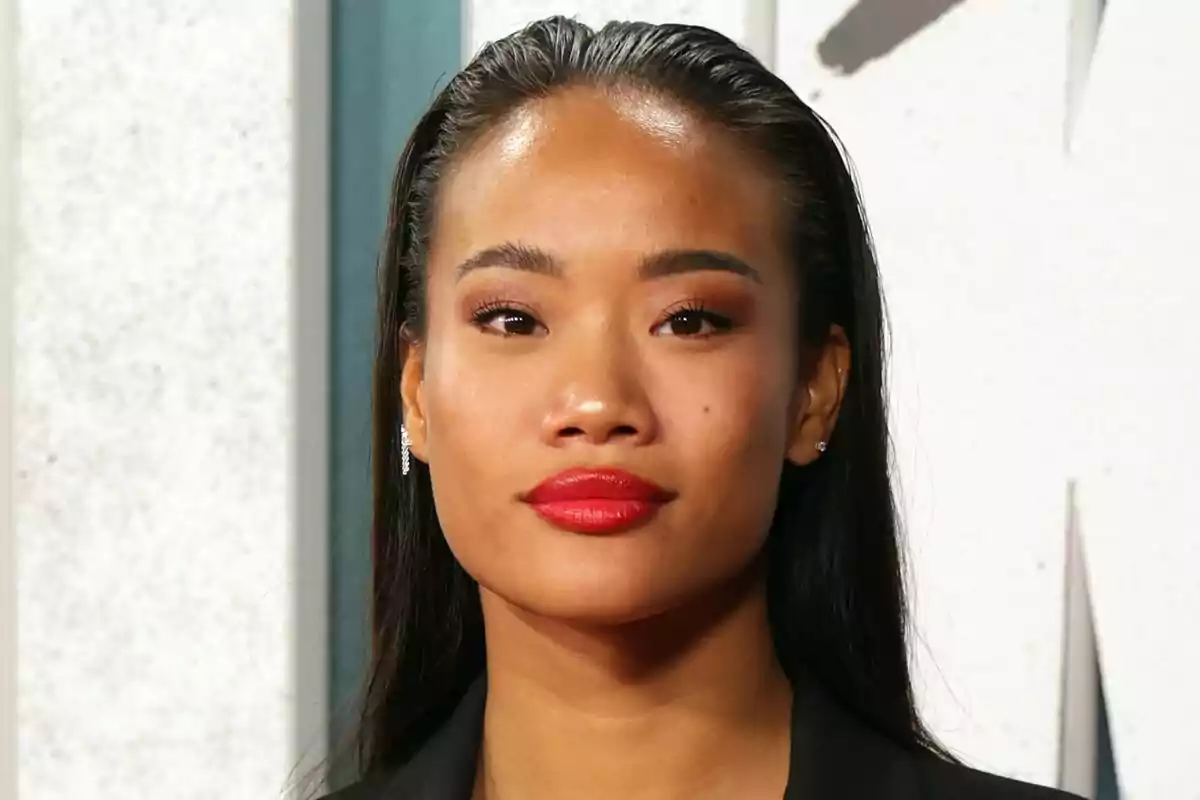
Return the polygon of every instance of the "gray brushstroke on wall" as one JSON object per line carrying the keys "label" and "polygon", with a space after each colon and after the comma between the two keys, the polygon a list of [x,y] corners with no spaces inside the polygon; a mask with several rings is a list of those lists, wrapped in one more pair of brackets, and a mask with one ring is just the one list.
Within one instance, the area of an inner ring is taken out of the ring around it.
{"label": "gray brushstroke on wall", "polygon": [[884,57],[966,0],[859,0],[826,34],[818,45],[818,55],[825,66],[844,74],[856,73],[869,63]]}

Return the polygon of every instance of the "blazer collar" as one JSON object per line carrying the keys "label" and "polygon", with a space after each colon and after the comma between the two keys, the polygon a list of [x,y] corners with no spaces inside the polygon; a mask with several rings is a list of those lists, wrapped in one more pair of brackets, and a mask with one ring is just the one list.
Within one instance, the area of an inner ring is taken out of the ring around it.
{"label": "blazer collar", "polygon": [[920,796],[913,756],[883,736],[874,732],[843,709],[823,690],[813,684],[797,692],[793,706],[789,779],[783,800],[805,800],[831,798],[842,800],[865,800],[886,797],[890,800],[911,800]]}
{"label": "blazer collar", "polygon": [[384,789],[378,796],[380,800],[470,800],[474,784],[478,755],[481,741],[486,693],[486,679],[482,676],[473,682],[451,715],[425,745],[402,767],[387,780]]}
{"label": "blazer collar", "polygon": [[[827,797],[842,800],[867,800],[885,796],[897,800],[909,800],[918,796],[917,778],[910,755],[842,710],[825,692],[814,686],[798,691],[793,705],[789,780],[782,800],[820,800]],[[469,800],[472,791],[481,739],[486,698],[486,679],[481,677],[472,684],[451,716],[421,750],[403,767],[387,779],[380,797],[386,800]]]}

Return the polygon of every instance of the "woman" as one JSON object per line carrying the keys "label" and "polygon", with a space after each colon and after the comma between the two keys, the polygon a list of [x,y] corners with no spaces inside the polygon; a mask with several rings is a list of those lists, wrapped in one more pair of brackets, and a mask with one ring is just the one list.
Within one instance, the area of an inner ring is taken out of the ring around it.
{"label": "woman", "polygon": [[891,490],[883,379],[883,307],[871,243],[855,187],[832,131],[788,87],[737,45],[713,31],[686,26],[613,23],[598,31],[554,17],[489,46],[450,83],[416,127],[397,168],[383,264],[375,390],[373,661],[358,744],[364,779],[335,798],[476,798],[1052,798],[1060,793],[990,777],[958,765],[931,737],[915,713],[909,676],[898,524]]}

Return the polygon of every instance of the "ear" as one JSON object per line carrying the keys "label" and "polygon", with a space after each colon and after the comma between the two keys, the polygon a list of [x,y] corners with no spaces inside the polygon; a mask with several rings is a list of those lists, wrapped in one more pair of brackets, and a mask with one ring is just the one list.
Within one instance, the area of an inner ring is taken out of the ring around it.
{"label": "ear", "polygon": [[409,435],[411,455],[427,463],[428,441],[428,429],[423,396],[423,384],[425,349],[424,345],[402,335],[400,346],[404,355],[404,360],[399,387],[404,423]]}
{"label": "ear", "polygon": [[851,355],[848,339],[840,326],[835,325],[830,328],[829,336],[816,354],[807,382],[802,382],[797,388],[797,395],[793,403],[794,417],[786,459],[801,467],[812,462],[820,456],[822,443],[827,443],[835,426],[848,381]]}

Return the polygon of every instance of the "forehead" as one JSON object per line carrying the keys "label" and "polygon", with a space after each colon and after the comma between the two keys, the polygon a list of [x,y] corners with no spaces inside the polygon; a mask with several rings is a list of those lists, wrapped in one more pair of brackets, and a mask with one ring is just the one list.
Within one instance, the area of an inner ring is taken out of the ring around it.
{"label": "forehead", "polygon": [[439,191],[433,262],[462,258],[480,249],[508,241],[537,246],[567,258],[646,252],[671,248],[711,249],[732,252],[752,262],[778,260],[780,201],[779,183],[732,136],[673,103],[641,93],[572,89],[520,108],[461,157]]}

